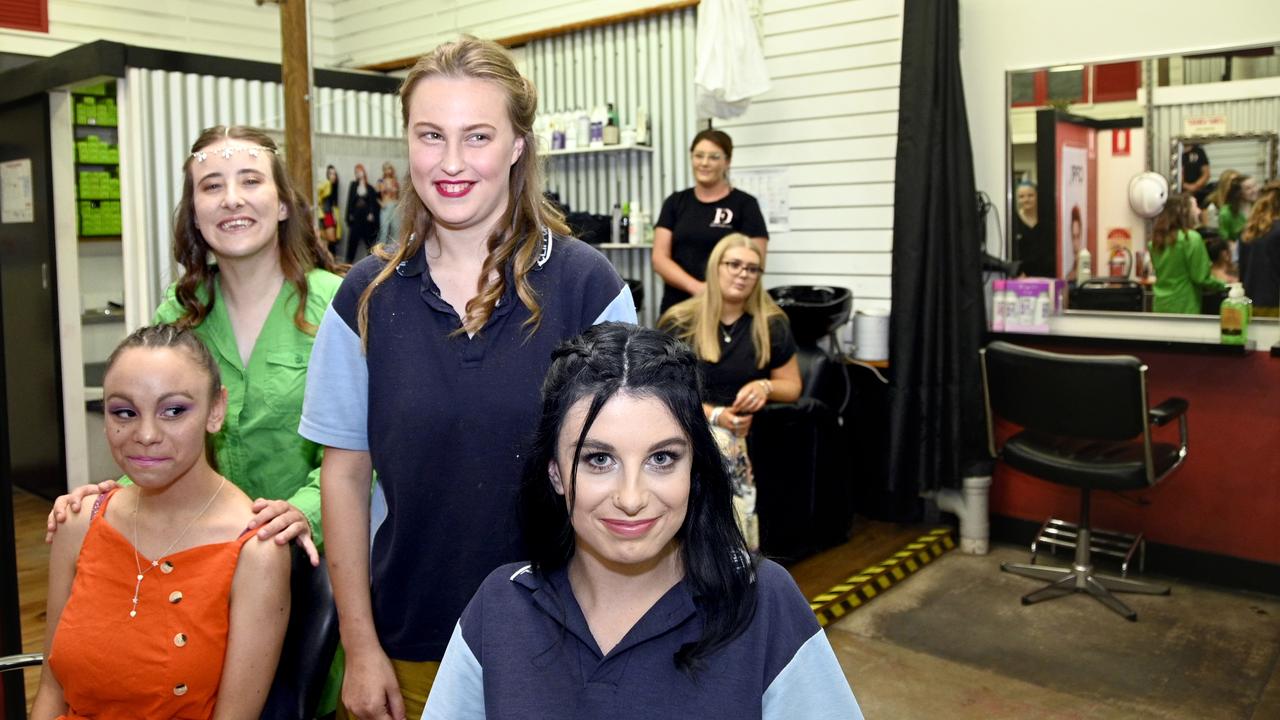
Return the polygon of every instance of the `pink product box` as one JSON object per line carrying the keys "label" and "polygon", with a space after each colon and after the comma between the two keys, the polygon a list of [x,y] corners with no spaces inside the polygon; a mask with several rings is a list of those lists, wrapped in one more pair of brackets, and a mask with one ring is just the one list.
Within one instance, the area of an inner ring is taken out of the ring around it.
{"label": "pink product box", "polygon": [[1064,280],[1051,278],[1024,278],[1012,280],[993,280],[992,313],[992,330],[1010,332],[1049,333],[1048,318],[1063,313],[1066,286]]}

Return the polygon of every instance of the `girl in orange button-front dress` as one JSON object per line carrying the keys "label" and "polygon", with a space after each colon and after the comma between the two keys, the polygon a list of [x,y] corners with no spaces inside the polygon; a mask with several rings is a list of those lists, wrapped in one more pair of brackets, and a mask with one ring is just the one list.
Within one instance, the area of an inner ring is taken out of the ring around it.
{"label": "girl in orange button-front dress", "polygon": [[247,543],[253,501],[208,465],[204,436],[220,429],[227,403],[216,363],[193,333],[170,326],[152,326],[135,331],[112,353],[104,381],[105,433],[115,461],[134,483],[100,496],[92,512],[75,514],[55,537],[50,562],[47,608],[46,659],[31,717],[40,720],[56,718],[256,718],[262,710],[278,659],[289,613],[289,547],[271,543]]}

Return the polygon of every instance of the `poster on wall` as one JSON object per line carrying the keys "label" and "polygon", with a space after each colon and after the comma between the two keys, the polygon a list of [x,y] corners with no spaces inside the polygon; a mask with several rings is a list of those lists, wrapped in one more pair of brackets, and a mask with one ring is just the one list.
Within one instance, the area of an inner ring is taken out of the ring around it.
{"label": "poster on wall", "polygon": [[1072,145],[1065,145],[1061,148],[1060,167],[1061,171],[1058,215],[1060,268],[1063,277],[1074,278],[1075,261],[1088,236],[1088,188],[1089,184],[1088,169],[1088,148]]}
{"label": "poster on wall", "polygon": [[755,197],[764,216],[768,230],[772,233],[789,231],[789,173],[786,167],[767,167],[732,171],[733,186]]}

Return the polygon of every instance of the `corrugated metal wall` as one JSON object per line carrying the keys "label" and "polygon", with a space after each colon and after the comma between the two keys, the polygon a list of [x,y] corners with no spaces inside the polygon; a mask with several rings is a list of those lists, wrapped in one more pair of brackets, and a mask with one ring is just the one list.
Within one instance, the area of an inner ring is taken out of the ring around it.
{"label": "corrugated metal wall", "polygon": [[[637,108],[644,107],[651,117],[653,149],[547,157],[548,188],[573,210],[607,215],[615,203],[638,201],[653,222],[665,196],[692,183],[688,143],[697,130],[693,93],[696,15],[692,7],[644,19],[586,30],[532,43],[521,49],[525,71],[539,91],[539,113],[559,113],[614,102],[622,127],[634,126]],[[644,282],[645,306],[640,314],[642,323],[653,324],[661,292],[646,248],[601,248],[623,276]]]}
{"label": "corrugated metal wall", "polygon": [[[1273,97],[1233,101],[1163,106],[1153,108],[1152,138],[1157,172],[1168,173],[1175,161],[1171,147],[1171,138],[1184,134],[1184,123],[1187,118],[1217,115],[1225,116],[1229,133],[1276,132],[1280,125],[1280,98]],[[1210,164],[1215,180],[1220,173],[1229,168],[1210,153]]]}
{"label": "corrugated metal wall", "polygon": [[[177,277],[171,259],[172,216],[182,189],[181,169],[190,145],[202,129],[219,124],[241,124],[264,128],[281,141],[284,127],[282,84],[276,83],[134,68],[129,68],[120,88],[122,201],[125,215],[123,253],[127,287],[140,289],[128,297],[127,317],[132,327],[149,319],[165,288]],[[399,101],[395,95],[317,87],[314,124],[315,138],[313,156],[323,158],[326,144],[342,144],[343,137],[326,138],[326,134],[380,138],[400,138]]]}

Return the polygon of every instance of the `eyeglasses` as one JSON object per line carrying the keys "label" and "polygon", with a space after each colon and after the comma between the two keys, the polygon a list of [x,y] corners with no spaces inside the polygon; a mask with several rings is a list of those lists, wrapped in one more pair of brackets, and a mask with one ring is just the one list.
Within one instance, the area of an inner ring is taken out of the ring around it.
{"label": "eyeglasses", "polygon": [[732,260],[721,262],[722,266],[728,268],[732,275],[745,271],[750,276],[754,277],[758,276],[762,273],[763,269],[760,265],[745,263],[739,260]]}
{"label": "eyeglasses", "polygon": [[692,154],[693,159],[700,162],[705,160],[708,161],[717,162],[724,159],[724,155],[717,153],[700,153],[702,152]]}

